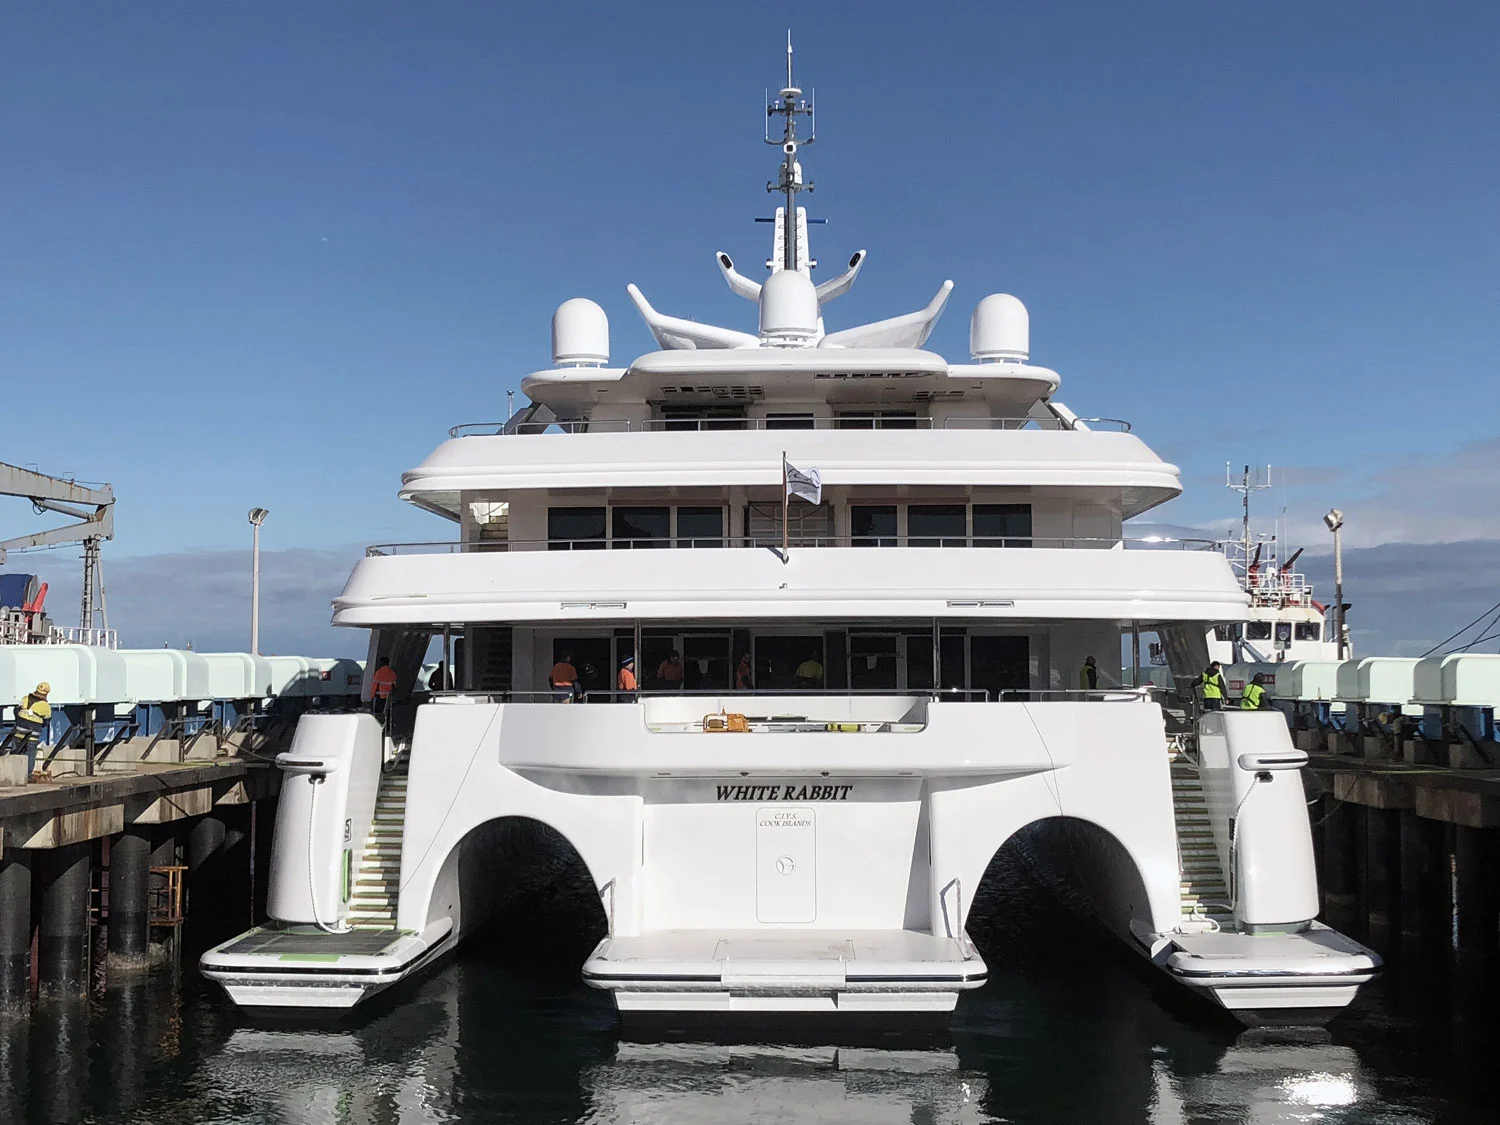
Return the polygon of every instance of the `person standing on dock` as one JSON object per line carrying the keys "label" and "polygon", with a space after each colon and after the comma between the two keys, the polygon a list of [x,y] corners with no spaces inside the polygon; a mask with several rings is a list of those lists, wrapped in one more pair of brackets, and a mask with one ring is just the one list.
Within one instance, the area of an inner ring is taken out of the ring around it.
{"label": "person standing on dock", "polygon": [[1212,661],[1202,674],[1200,685],[1204,710],[1209,711],[1218,711],[1223,709],[1227,691],[1220,662]]}
{"label": "person standing on dock", "polygon": [[1267,694],[1263,685],[1264,681],[1264,674],[1256,674],[1251,683],[1245,686],[1240,703],[1241,710],[1255,710],[1266,709],[1269,705],[1267,701]]}
{"label": "person standing on dock", "polygon": [[39,683],[33,692],[27,695],[18,710],[13,734],[14,746],[13,753],[26,753],[28,778],[34,772],[37,750],[51,716],[51,709],[48,700],[51,685],[45,681]]}
{"label": "person standing on dock", "polygon": [[1079,675],[1079,688],[1084,691],[1094,691],[1098,689],[1098,670],[1094,655],[1088,655],[1085,660]]}

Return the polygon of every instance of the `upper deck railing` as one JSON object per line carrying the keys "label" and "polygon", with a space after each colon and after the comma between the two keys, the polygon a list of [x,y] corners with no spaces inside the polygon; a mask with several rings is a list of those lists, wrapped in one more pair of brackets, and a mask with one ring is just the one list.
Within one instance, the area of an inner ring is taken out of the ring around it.
{"label": "upper deck railing", "polygon": [[[793,533],[788,536],[788,546],[795,548],[965,547],[988,548],[1179,550],[1214,551],[1219,548],[1215,540],[1153,536],[1125,538],[1034,536],[892,536],[800,535]],[[367,557],[403,555],[575,550],[705,548],[758,548],[780,550],[782,537],[778,534],[753,536],[499,540],[392,543],[369,545],[366,550]]]}
{"label": "upper deck railing", "polygon": [[846,415],[833,417],[771,418],[600,419],[519,423],[508,430],[505,422],[466,423],[449,428],[450,437],[530,435],[552,433],[688,432],[754,430],[970,430],[1098,430],[1128,433],[1132,428],[1128,421],[1113,418],[1039,419],[1032,417],[955,417],[943,419]]}

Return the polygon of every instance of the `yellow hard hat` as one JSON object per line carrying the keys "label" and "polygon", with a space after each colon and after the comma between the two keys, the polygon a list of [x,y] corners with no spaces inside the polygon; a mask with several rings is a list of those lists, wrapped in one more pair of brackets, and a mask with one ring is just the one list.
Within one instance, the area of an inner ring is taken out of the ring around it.
{"label": "yellow hard hat", "polygon": [[39,682],[35,690],[35,694],[46,696],[50,693],[51,688],[49,682]]}

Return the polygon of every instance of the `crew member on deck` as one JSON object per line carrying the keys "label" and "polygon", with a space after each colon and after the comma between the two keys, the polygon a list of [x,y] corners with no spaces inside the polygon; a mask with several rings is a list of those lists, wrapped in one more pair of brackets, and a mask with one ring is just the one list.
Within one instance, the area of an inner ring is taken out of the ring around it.
{"label": "crew member on deck", "polygon": [[549,673],[548,681],[553,693],[554,702],[569,703],[574,701],[578,680],[578,672],[572,661],[572,651],[563,651]]}
{"label": "crew member on deck", "polygon": [[799,664],[794,673],[794,678],[799,688],[810,689],[820,688],[823,684],[824,668],[815,655],[810,655]]}
{"label": "crew member on deck", "polygon": [[753,668],[750,654],[747,650],[740,658],[736,668],[735,677],[735,691],[748,691],[753,690]]}
{"label": "crew member on deck", "polygon": [[1201,690],[1204,709],[1208,711],[1222,711],[1227,692],[1220,662],[1213,660],[1201,675]]}
{"label": "crew member on deck", "polygon": [[623,701],[628,702],[635,701],[638,685],[635,670],[635,661],[633,655],[628,655],[621,663],[617,676],[617,690],[622,694],[618,697]]}
{"label": "crew member on deck", "polygon": [[1264,680],[1264,674],[1256,674],[1251,683],[1246,686],[1241,697],[1240,706],[1241,710],[1258,710],[1268,708],[1267,694],[1263,686]]}
{"label": "crew member on deck", "polygon": [[1095,658],[1092,654],[1085,658],[1084,663],[1080,670],[1079,679],[1079,686],[1081,690],[1088,691],[1098,690],[1098,671]]}
{"label": "crew member on deck", "polygon": [[669,690],[680,690],[683,686],[685,675],[685,666],[679,650],[672,649],[667,658],[660,663],[657,670],[657,678],[662,688]]}
{"label": "crew member on deck", "polygon": [[397,683],[397,677],[388,657],[379,657],[378,665],[371,678],[371,713],[381,714],[387,711]]}

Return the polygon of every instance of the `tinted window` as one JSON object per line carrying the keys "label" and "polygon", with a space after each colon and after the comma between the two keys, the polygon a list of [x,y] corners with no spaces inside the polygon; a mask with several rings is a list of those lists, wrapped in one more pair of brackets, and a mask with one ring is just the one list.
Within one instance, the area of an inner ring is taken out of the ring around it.
{"label": "tinted window", "polygon": [[1245,640],[1266,640],[1272,638],[1271,622],[1252,622],[1245,623]]}
{"label": "tinted window", "polygon": [[897,509],[895,505],[882,506],[850,506],[850,520],[852,545],[862,547],[897,547]]}
{"label": "tinted window", "polygon": [[915,547],[952,546],[966,546],[967,507],[962,504],[941,505],[911,505],[908,509],[908,544]]}
{"label": "tinted window", "polygon": [[973,509],[973,534],[975,546],[1002,547],[1031,547],[1032,523],[1031,505],[1026,504],[974,504]]}
{"label": "tinted window", "polygon": [[873,410],[847,413],[838,415],[836,421],[836,427],[842,429],[915,429],[917,424],[915,411],[883,411]]}
{"label": "tinted window", "polygon": [[699,430],[744,429],[746,410],[744,406],[724,405],[706,406],[670,407],[662,410],[662,428],[669,430]]}
{"label": "tinted window", "polygon": [[605,507],[564,507],[548,509],[548,530],[549,550],[582,549],[602,549],[605,545]]}
{"label": "tinted window", "polygon": [[769,430],[808,429],[815,429],[814,416],[809,413],[771,413],[766,415],[765,428]]}
{"label": "tinted window", "polygon": [[658,507],[613,507],[612,512],[612,534],[615,547],[665,547],[670,536],[670,509],[664,506]]}
{"label": "tinted window", "polygon": [[[829,545],[832,541],[832,508],[826,503],[815,507],[794,500],[790,505],[788,524],[789,542],[791,546],[813,547]],[[746,546],[780,546],[782,539],[781,509],[779,503],[749,504],[745,511]]]}
{"label": "tinted window", "polygon": [[679,546],[694,547],[723,547],[724,525],[724,510],[720,507],[696,507],[686,506],[677,508],[677,534]]}
{"label": "tinted window", "polygon": [[1296,640],[1317,641],[1321,638],[1321,625],[1316,622],[1297,622],[1295,626],[1295,636]]}

